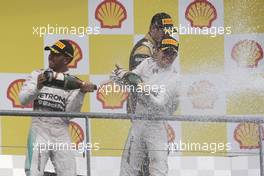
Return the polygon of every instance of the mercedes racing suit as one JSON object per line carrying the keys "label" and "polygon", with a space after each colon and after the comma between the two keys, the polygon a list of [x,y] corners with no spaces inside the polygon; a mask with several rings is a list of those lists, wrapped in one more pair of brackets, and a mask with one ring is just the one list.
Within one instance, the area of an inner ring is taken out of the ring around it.
{"label": "mercedes racing suit", "polygon": [[[149,169],[150,176],[167,176],[168,172],[168,166],[167,162],[168,152],[168,142],[166,130],[164,125],[165,121],[151,121],[133,120],[122,158],[120,176],[135,176],[139,172],[141,164],[144,158],[144,154],[146,149],[150,158]],[[168,115],[172,115],[178,106],[179,88],[180,83],[178,74],[172,65],[166,68],[160,68],[152,58],[148,58],[143,61],[133,72],[141,76],[145,85],[157,86],[158,85],[161,89],[154,94],[143,94],[138,97],[135,113],[137,116],[160,117]]]}
{"label": "mercedes racing suit", "polygon": [[[25,171],[27,176],[42,176],[48,159],[50,158],[54,166],[56,172],[58,176],[76,176],[76,167],[74,153],[70,150],[68,146],[71,145],[71,139],[68,130],[69,118],[45,117],[33,117],[31,127],[28,137],[28,147],[25,166]],[[57,111],[68,112],[79,111],[82,105],[84,94],[79,89],[75,90],[66,90],[53,87],[49,87],[45,86],[39,90],[37,88],[37,79],[39,74],[43,73],[43,70],[38,70],[32,72],[23,85],[19,96],[21,104],[25,105],[33,101],[33,107],[34,111]]]}
{"label": "mercedes racing suit", "polygon": [[[129,70],[131,71],[135,69],[144,59],[149,58],[153,55],[153,49],[157,47],[156,44],[157,44],[150,35],[148,32],[145,37],[137,42],[133,48],[130,55],[129,62]],[[131,94],[130,92],[127,102],[127,113],[131,113],[134,114],[135,112],[136,105],[137,99],[137,94],[133,92]],[[141,169],[139,173],[136,175],[139,176],[148,175],[149,173],[149,167],[148,169],[149,162],[148,153],[144,154],[146,155],[141,167]]]}

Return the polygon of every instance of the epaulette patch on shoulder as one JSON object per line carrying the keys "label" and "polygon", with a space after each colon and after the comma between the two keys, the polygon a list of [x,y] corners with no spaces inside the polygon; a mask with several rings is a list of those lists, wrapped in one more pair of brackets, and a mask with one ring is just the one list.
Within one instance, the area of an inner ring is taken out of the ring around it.
{"label": "epaulette patch on shoulder", "polygon": [[153,45],[150,41],[146,41],[142,42],[142,45],[144,45],[148,47],[150,50],[152,54],[153,52],[152,51],[154,46]]}
{"label": "epaulette patch on shoulder", "polygon": [[133,55],[135,56],[141,54],[142,55],[146,55],[150,56],[152,54],[150,48],[146,47],[148,46],[142,45],[136,49]]}

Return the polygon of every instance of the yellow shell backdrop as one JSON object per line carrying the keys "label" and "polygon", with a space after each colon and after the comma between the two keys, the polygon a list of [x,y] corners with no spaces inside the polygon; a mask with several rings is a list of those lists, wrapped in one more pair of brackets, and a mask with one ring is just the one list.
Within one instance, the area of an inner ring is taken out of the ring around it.
{"label": "yellow shell backdrop", "polygon": [[[174,24],[178,29],[178,33],[173,35],[179,40],[179,56],[176,64],[179,71],[182,76],[183,86],[181,105],[175,114],[210,115],[241,115],[264,114],[264,87],[261,82],[264,82],[264,60],[263,56],[264,42],[264,0],[249,1],[243,0],[101,0],[51,1],[41,1],[30,0],[26,1],[18,1],[14,4],[10,1],[2,2],[0,8],[1,34],[1,53],[0,76],[1,83],[0,100],[0,109],[23,110],[31,110],[32,106],[22,107],[18,100],[18,93],[24,80],[32,70],[47,67],[48,52],[44,50],[44,46],[53,44],[57,40],[62,38],[70,40],[74,48],[74,58],[70,65],[70,73],[99,85],[110,85],[109,76],[116,63],[128,68],[129,55],[135,42],[144,36],[148,31],[151,18],[155,13],[165,12],[171,15]],[[194,153],[194,155],[226,155],[234,151],[257,150],[258,144],[257,137],[258,133],[257,128],[254,124],[243,124],[175,122],[171,123],[176,133],[176,142],[203,142],[231,143],[232,151],[224,150],[213,154],[200,151]],[[101,150],[92,151],[92,156],[120,156],[130,125],[130,120],[100,120],[92,119],[90,123],[90,137],[92,143],[99,143]],[[0,146],[13,146],[0,149],[0,154],[25,155],[25,148],[16,146],[26,146],[26,140],[31,118],[14,118],[2,117],[0,121]],[[126,112],[126,106],[127,92],[106,92],[106,87],[101,86],[99,90],[86,96],[82,109],[83,112],[93,112],[122,113]],[[78,143],[85,139],[85,124],[71,123],[70,131],[74,142]],[[181,152],[182,155],[193,155],[189,152]],[[46,32],[42,36],[40,32]]]}

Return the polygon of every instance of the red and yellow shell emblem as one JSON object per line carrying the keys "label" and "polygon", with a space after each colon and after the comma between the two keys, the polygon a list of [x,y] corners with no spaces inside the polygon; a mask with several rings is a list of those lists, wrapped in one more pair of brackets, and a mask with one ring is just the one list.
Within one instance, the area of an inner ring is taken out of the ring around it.
{"label": "red and yellow shell emblem", "polygon": [[116,28],[121,28],[121,25],[123,21],[127,18],[127,13],[125,8],[121,3],[116,0],[105,0],[97,6],[95,13],[95,18],[99,21],[100,21],[101,28],[111,28],[109,29]]}
{"label": "red and yellow shell emblem", "polygon": [[186,19],[190,21],[192,27],[197,27],[201,28],[206,27],[210,28],[212,26],[212,22],[217,18],[217,12],[215,8],[211,3],[206,0],[195,0],[194,2],[190,3],[186,9],[185,14]]}
{"label": "red and yellow shell emblem", "polygon": [[[234,132],[234,138],[240,145],[240,149],[256,149],[260,147],[259,142],[259,131],[258,124],[254,123],[240,123],[236,128]],[[263,132],[263,127],[262,129],[262,134]]]}
{"label": "red and yellow shell emblem", "polygon": [[68,40],[72,46],[74,50],[74,55],[73,60],[69,63],[68,67],[71,68],[77,68],[77,66],[78,62],[82,59],[83,55],[82,56],[82,51],[79,45],[75,42],[71,40]]}
{"label": "red and yellow shell emblem", "polygon": [[232,59],[233,59],[237,62],[239,66],[252,68],[257,66],[259,61],[263,58],[263,50],[260,44],[257,42],[253,40],[242,40],[235,44],[231,52]]}
{"label": "red and yellow shell emblem", "polygon": [[32,108],[33,106],[33,104],[31,103],[25,106],[21,105],[19,98],[19,93],[21,89],[23,84],[25,81],[25,79],[18,79],[10,83],[9,87],[8,85],[7,94],[7,98],[12,102],[12,106],[15,108]]}
{"label": "red and yellow shell emblem", "polygon": [[[100,86],[100,87],[97,91],[97,99],[101,102],[104,109],[119,109],[123,108],[123,105],[126,100],[127,100],[128,96],[128,94],[126,90],[124,90],[120,89],[120,86],[111,81]],[[119,86],[118,90],[117,88],[116,90],[115,86]]]}
{"label": "red and yellow shell emblem", "polygon": [[215,101],[216,101],[218,97],[216,88],[215,87],[210,81],[206,80],[202,80],[198,82],[194,82],[190,87],[187,93],[187,95],[190,99],[194,108],[199,109],[213,109]]}
{"label": "red and yellow shell emblem", "polygon": [[78,147],[78,144],[84,141],[84,132],[80,125],[77,123],[73,121],[70,121],[69,126],[69,132],[71,137],[71,141],[77,145]]}

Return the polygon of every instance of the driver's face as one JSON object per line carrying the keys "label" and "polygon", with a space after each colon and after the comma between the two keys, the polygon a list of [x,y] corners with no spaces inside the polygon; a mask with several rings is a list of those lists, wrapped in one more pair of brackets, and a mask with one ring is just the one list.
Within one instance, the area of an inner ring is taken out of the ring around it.
{"label": "driver's face", "polygon": [[175,52],[168,52],[160,50],[158,50],[157,53],[158,66],[163,67],[161,68],[165,68],[171,65],[174,61],[177,56],[177,53]]}
{"label": "driver's face", "polygon": [[156,33],[156,39],[158,42],[162,42],[161,41],[165,34],[163,28],[157,28]]}
{"label": "driver's face", "polygon": [[65,66],[65,61],[66,57],[62,54],[58,53],[59,54],[52,52],[54,51],[51,51],[48,58],[49,60],[49,68],[53,69],[55,71],[59,70],[63,67]]}
{"label": "driver's face", "polygon": [[153,25],[152,30],[152,35],[153,39],[157,42],[161,42],[161,41],[165,34],[164,31],[165,30],[161,27],[160,27]]}

